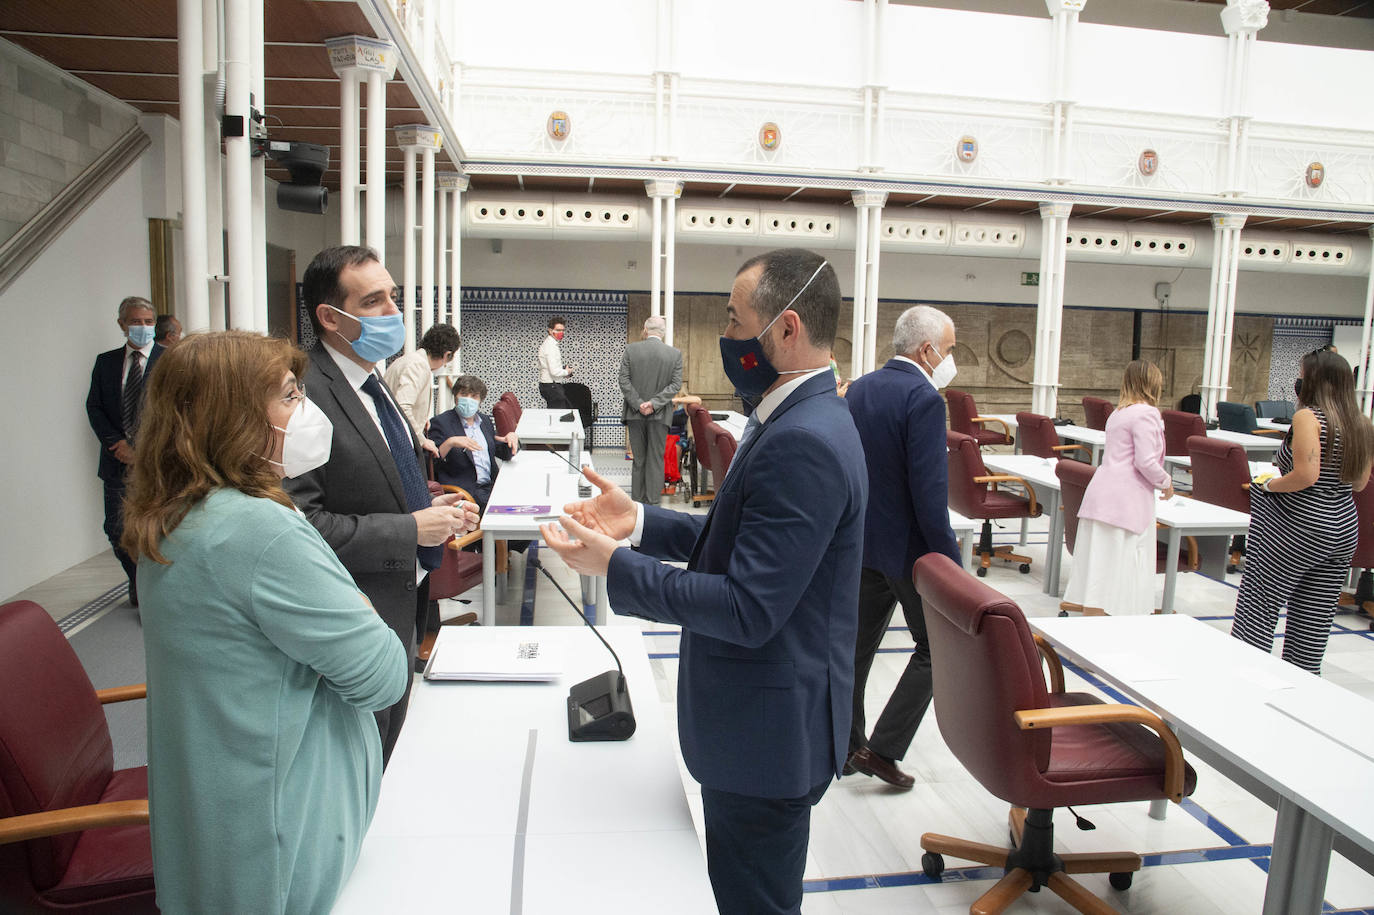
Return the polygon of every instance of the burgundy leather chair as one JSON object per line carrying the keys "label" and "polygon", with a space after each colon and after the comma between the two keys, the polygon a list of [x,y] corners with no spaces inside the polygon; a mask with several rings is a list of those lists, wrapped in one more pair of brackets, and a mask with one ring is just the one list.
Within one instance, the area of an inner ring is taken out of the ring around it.
{"label": "burgundy leather chair", "polygon": [[707,427],[712,422],[709,411],[697,404],[688,404],[687,408],[698,468],[697,481],[693,488],[692,503],[714,501],[714,489],[706,490],[706,474],[720,475],[713,471],[713,439]]}
{"label": "burgundy leather chair", "polygon": [[498,400],[493,406],[492,411],[496,435],[504,437],[516,429],[521,411],[517,405],[505,400],[503,394],[503,399]]}
{"label": "burgundy leather chair", "polygon": [[[1195,789],[1196,773],[1185,761],[1176,735],[1155,713],[1138,706],[1105,703],[1089,693],[1065,693],[1062,666],[1049,644],[1032,635],[1018,605],[979,581],[970,581],[964,570],[943,554],[930,553],[917,560],[912,576],[923,601],[932,657],[933,693],[939,728],[952,753],[991,794],[1012,805],[1008,819],[1015,847],[1007,848],[931,833],[921,835],[923,871],[935,880],[944,872],[944,854],[1006,869],[1004,877],[975,903],[971,911],[999,912],[1025,892],[1045,886],[1082,912],[1102,912],[1103,905],[1067,874],[1106,872],[1114,889],[1127,889],[1142,859],[1130,852],[1055,855],[1053,848],[1053,807],[1167,799],[1178,803]],[[1042,654],[1049,669],[1049,684],[1042,668]]]}
{"label": "burgundy leather chair", "polygon": [[[1192,464],[1192,498],[1248,514],[1250,510],[1249,488],[1251,476],[1247,454],[1240,445],[1203,435],[1190,436],[1186,441]],[[1236,573],[1245,549],[1244,536],[1236,536],[1232,542],[1227,572]]]}
{"label": "burgundy leather chair", "polygon": [[729,468],[737,449],[737,442],[732,433],[714,421],[708,424],[708,429],[712,437],[714,452],[712,459],[714,466],[720,468],[720,474],[722,478]]}
{"label": "burgundy leather chair", "polygon": [[[1060,481],[1060,493],[1063,516],[1065,544],[1070,555],[1074,554],[1081,505],[1087,488],[1096,472],[1097,467],[1073,461],[1060,461],[1056,466],[1056,474]],[[1200,566],[1196,539],[1191,536],[1184,536],[1178,560],[1178,568],[1183,571],[1195,571]],[[1167,546],[1159,542],[1156,553],[1156,572],[1161,573],[1166,570]],[[1059,617],[1067,616],[1070,611],[1084,612],[1083,606],[1065,601],[1061,602]]]}
{"label": "burgundy leather chair", "polygon": [[1068,452],[1081,452],[1081,459],[1090,460],[1091,450],[1083,444],[1062,444],[1051,417],[1027,412],[1018,412],[1016,416],[1022,452],[1044,458],[1072,457],[1076,459],[1080,458],[1080,454],[1068,454]]}
{"label": "burgundy leather chair", "polygon": [[[1374,482],[1368,482],[1363,490],[1353,494],[1357,513],[1358,535],[1356,550],[1350,564],[1352,569],[1361,569],[1355,593],[1342,592],[1338,601],[1339,606],[1352,607],[1370,616],[1374,616],[1374,573],[1370,573],[1374,565]],[[1374,630],[1374,620],[1369,628]]]}
{"label": "burgundy leather chair", "polygon": [[[1014,441],[1009,428],[1003,421],[979,416],[974,398],[966,392],[954,389],[946,389],[945,395],[947,399],[950,428],[954,431],[973,437],[980,447],[994,445],[1011,445]],[[984,428],[989,423],[1000,425],[1003,431],[998,432]]]}
{"label": "burgundy leather chair", "polygon": [[[468,545],[482,541],[481,527],[458,538],[452,536],[446,541],[440,567],[429,573],[429,600],[434,601],[452,598],[480,585],[482,581],[482,553],[465,550]],[[466,501],[474,501],[469,493],[461,487],[428,481],[428,486],[432,494],[457,493]],[[427,662],[437,638],[437,632],[423,632],[416,657]],[[498,574],[505,574],[507,557],[507,541],[496,541],[497,555],[495,559]],[[440,619],[440,625],[466,625],[477,621],[478,613],[468,612],[447,620]]]}
{"label": "burgundy leather chair", "polygon": [[1114,410],[1114,405],[1106,399],[1088,396],[1083,396],[1082,403],[1085,415],[1085,423],[1088,428],[1105,431],[1107,419]]}
{"label": "burgundy leather chair", "polygon": [[137,915],[156,912],[149,827],[147,768],[113,769],[113,747],[102,704],[146,697],[143,684],[96,691],[64,635],[44,609],[29,600],[0,605],[0,911],[32,913],[60,912],[87,915]]}
{"label": "burgundy leather chair", "polygon": [[1189,454],[1187,443],[1189,436],[1206,436],[1206,424],[1202,416],[1196,413],[1166,409],[1161,411],[1164,426],[1165,440],[1165,455],[1170,456],[1181,456]]}
{"label": "burgundy leather chair", "polygon": [[[979,541],[975,550],[981,560],[975,574],[984,578],[993,558],[1019,563],[1018,569],[1023,575],[1030,572],[1030,557],[1013,553],[1011,546],[993,547],[991,519],[1023,518],[1036,517],[1041,513],[1032,485],[1020,477],[1003,474],[990,474],[983,462],[978,444],[972,437],[947,430],[949,507],[968,518],[983,520]],[[999,490],[998,483],[1018,483],[1026,489],[1025,497]]]}

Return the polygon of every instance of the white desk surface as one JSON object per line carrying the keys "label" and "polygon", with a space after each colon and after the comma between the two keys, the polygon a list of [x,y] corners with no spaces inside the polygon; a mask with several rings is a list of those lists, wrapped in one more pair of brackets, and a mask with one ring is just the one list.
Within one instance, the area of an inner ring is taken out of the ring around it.
{"label": "white desk surface", "polygon": [[1156,519],[1167,526],[1177,528],[1186,533],[1245,533],[1249,524],[1249,514],[1198,500],[1175,495],[1167,500],[1159,500],[1156,506]]}
{"label": "white desk surface", "polygon": [[1090,669],[1168,721],[1186,747],[1201,747],[1308,811],[1365,850],[1374,852],[1374,792],[1349,792],[1348,785],[1374,781],[1374,754],[1367,722],[1374,718],[1374,703],[1185,615],[1153,615],[1136,617],[1038,618],[1028,620],[1032,629],[1051,642],[1062,656]]}
{"label": "white desk surface", "polygon": [[[1271,461],[1248,461],[1252,478],[1262,472],[1277,472],[1277,466]],[[1178,455],[1176,456],[1166,456],[1163,462],[1167,465],[1175,465],[1180,467],[1191,468],[1191,455]]]}
{"label": "white desk surface", "polygon": [[1232,442],[1240,445],[1248,451],[1265,451],[1276,452],[1284,440],[1280,436],[1262,436],[1228,431],[1217,429],[1207,430],[1207,435],[1220,440]]}
{"label": "white desk surface", "polygon": [[[539,536],[538,526],[552,516],[561,515],[567,503],[579,500],[577,489],[579,481],[586,482],[580,474],[575,473],[560,456],[544,451],[522,449],[510,461],[504,463],[493,487],[482,520],[482,530],[490,532],[499,539],[533,539]],[[513,514],[500,512],[499,508],[517,506],[547,506],[546,510],[533,514]],[[583,451],[580,464],[595,468],[590,453]]]}
{"label": "white desk surface", "polygon": [[[747,422],[747,417],[736,411],[709,411],[712,418],[735,438],[737,443],[741,440],[745,426]],[[713,418],[724,414],[725,419],[715,419]]]}
{"label": "white desk surface", "polygon": [[[539,627],[525,630],[532,639],[561,641],[567,658],[563,678],[549,683],[416,682],[405,726],[382,782],[378,807],[354,870],[333,911],[341,915],[404,911],[429,912],[593,913],[647,911],[693,914],[715,910],[712,893],[647,656],[637,627],[602,629],[623,662],[638,726],[633,737],[624,742],[572,743],[567,738],[566,696],[571,685],[614,666],[611,657],[584,627]],[[451,627],[441,630],[440,649],[447,638],[481,639],[508,636],[510,629]],[[524,775],[528,763],[531,771],[523,831],[520,824]]]}
{"label": "white desk surface", "polygon": [[1256,420],[1258,427],[1272,429],[1284,432],[1288,432],[1292,423],[1280,422],[1270,418],[1258,418]]}
{"label": "white desk surface", "polygon": [[[523,409],[515,431],[522,444],[566,444],[570,442],[575,432],[582,430],[581,420],[575,409],[539,409]],[[560,418],[572,413],[572,419],[566,420]]]}
{"label": "white desk surface", "polygon": [[985,453],[982,458],[985,465],[990,471],[1018,476],[1029,482],[1038,493],[1042,488],[1058,493],[1060,486],[1060,482],[1055,472],[1057,458],[1042,458],[1037,455]]}

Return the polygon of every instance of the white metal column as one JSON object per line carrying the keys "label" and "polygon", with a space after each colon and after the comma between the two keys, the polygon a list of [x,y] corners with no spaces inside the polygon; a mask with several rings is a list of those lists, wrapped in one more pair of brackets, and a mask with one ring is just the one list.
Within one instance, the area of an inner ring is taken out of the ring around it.
{"label": "white metal column", "polygon": [[[434,156],[442,149],[442,135],[438,129],[427,125],[408,125],[395,128],[397,143],[405,154],[404,191],[403,261],[405,317],[407,332],[404,352],[414,352],[417,337],[416,308],[424,309],[418,320],[421,334],[433,324],[434,212]],[[422,290],[416,290],[416,244],[415,233],[417,229],[415,187],[417,153],[424,153],[424,186],[420,202],[423,212],[421,219],[422,237],[420,246]]]}
{"label": "white metal column", "polygon": [[[421,206],[421,220],[420,267],[421,283],[420,304],[422,309],[420,323],[421,337],[434,324],[435,298],[434,282],[435,272],[435,149],[427,148],[422,151]],[[407,353],[414,349],[408,340]]]}
{"label": "white metal column", "polygon": [[[398,59],[390,42],[362,35],[345,35],[325,41],[332,69],[339,75],[341,88],[340,115],[341,132],[340,165],[341,174],[339,199],[341,244],[363,244],[360,223],[360,189],[366,190],[366,242],[385,263],[386,83],[394,74]],[[360,184],[360,140],[359,133],[361,84],[366,80],[367,112],[366,185]]]}
{"label": "white metal column", "polygon": [[855,205],[856,225],[853,300],[851,335],[851,357],[850,378],[857,378],[863,374],[863,363],[865,348],[865,329],[864,318],[866,303],[866,292],[869,220],[865,193],[856,191],[851,193]]}
{"label": "white metal column", "polygon": [[[1362,408],[1366,415],[1370,415],[1374,410],[1374,378],[1370,378],[1374,370],[1374,354],[1371,354],[1371,338],[1374,334],[1374,251],[1371,251],[1370,275],[1367,284],[1361,350],[1356,361],[1357,378]],[[1371,237],[1371,243],[1374,247],[1374,226],[1368,230]]]}
{"label": "white metal column", "polygon": [[206,196],[211,191],[206,181],[205,164],[204,102],[202,40],[203,25],[201,0],[178,0],[178,35],[179,113],[181,125],[182,229],[182,267],[185,283],[184,320],[187,331],[203,330],[210,326],[208,255],[206,229]]}
{"label": "white metal column", "polygon": [[[864,374],[871,372],[876,368],[876,354],[878,343],[877,321],[880,284],[879,280],[881,229],[881,221],[884,204],[878,203],[867,208],[869,219],[869,226],[867,234],[868,252],[868,275],[865,285],[865,329]],[[882,193],[883,203],[887,194]]]}
{"label": "white metal column", "polygon": [[677,194],[665,198],[665,236],[664,245],[665,249],[664,268],[664,315],[666,323],[665,342],[672,346],[674,338],[675,304],[674,295],[675,273],[675,231]]}
{"label": "white metal column", "polygon": [[1042,203],[1039,208],[1042,220],[1040,263],[1040,283],[1038,291],[1036,337],[1032,391],[1032,412],[1053,417],[1057,412],[1057,395],[1062,339],[1062,319],[1066,254],[1065,234],[1072,205],[1065,203]]}
{"label": "white metal column", "polygon": [[354,67],[348,67],[339,72],[340,86],[340,189],[339,197],[341,242],[345,245],[357,245],[360,239],[358,217],[359,169],[360,140],[359,135],[359,71]]}
{"label": "white metal column", "polygon": [[856,214],[855,270],[853,335],[851,359],[851,377],[855,378],[874,369],[876,361],[877,333],[877,310],[879,295],[879,249],[881,238],[882,211],[888,193],[864,190],[851,192]]}
{"label": "white metal column", "polygon": [[1257,32],[1267,25],[1270,4],[1228,0],[1228,6],[1219,13],[1227,39],[1226,70],[1224,76],[1224,110],[1227,122],[1228,138],[1221,193],[1227,196],[1243,196],[1247,185],[1248,127],[1250,118],[1248,92],[1251,55],[1256,42]]}
{"label": "white metal column", "polygon": [[651,199],[653,218],[651,237],[652,265],[650,315],[664,316],[667,323],[665,342],[672,344],[673,334],[673,286],[675,266],[675,235],[676,199],[681,195],[682,183],[675,181],[650,179],[645,181],[646,191]]}
{"label": "white metal column", "polygon": [[402,234],[403,243],[402,284],[401,302],[406,330],[405,353],[412,352],[414,347],[416,319],[416,246],[415,238],[416,224],[416,146],[403,146],[404,158],[403,183],[403,198],[404,202]]}
{"label": "white metal column", "polygon": [[[469,177],[456,174],[452,189],[452,239],[450,255],[451,298],[450,322],[459,332],[461,338],[462,328],[461,289],[461,236],[463,205],[462,197],[469,184]],[[462,359],[461,345],[459,351],[455,356],[453,366],[456,371],[461,371]]]}
{"label": "white metal column", "polygon": [[250,21],[246,4],[227,4],[225,11],[226,41],[226,87],[225,110],[227,117],[242,119],[241,135],[225,137],[225,187],[227,218],[230,288],[230,305],[229,324],[230,328],[251,330],[254,326],[254,271],[251,184],[250,141],[247,134],[250,115]]}
{"label": "white metal column", "polygon": [[[251,215],[253,258],[253,329],[262,333],[268,333],[266,197],[265,157],[260,155],[251,159]],[[261,114],[266,116],[264,42],[264,0],[248,0],[250,23],[250,81],[253,107]]]}
{"label": "white metal column", "polygon": [[1209,421],[1216,420],[1216,404],[1226,398],[1229,387],[1229,371],[1240,248],[1240,236],[1246,217],[1242,215],[1213,215],[1214,249],[1209,287],[1209,308],[1201,389],[1202,415]]}
{"label": "white metal column", "polygon": [[1073,38],[1085,0],[1045,0],[1047,10],[1053,21],[1053,46],[1051,52],[1051,124],[1048,169],[1051,183],[1062,184],[1069,181],[1069,160],[1071,113],[1075,101],[1068,96],[1073,66]]}
{"label": "white metal column", "polygon": [[202,0],[201,9],[202,40],[201,61],[204,74],[202,88],[202,121],[205,216],[204,229],[210,330],[223,330],[227,327],[226,300],[225,238],[224,227],[224,165],[221,150],[221,129],[219,117],[220,93],[223,88],[221,67],[224,56],[225,32],[222,9],[215,0]]}
{"label": "white metal column", "polygon": [[[366,159],[367,164],[366,203],[366,244],[375,251],[383,264],[385,260],[386,164],[386,106],[385,87],[389,74],[378,70],[370,70],[367,74],[367,136]],[[388,59],[394,59],[395,55],[389,55]]]}

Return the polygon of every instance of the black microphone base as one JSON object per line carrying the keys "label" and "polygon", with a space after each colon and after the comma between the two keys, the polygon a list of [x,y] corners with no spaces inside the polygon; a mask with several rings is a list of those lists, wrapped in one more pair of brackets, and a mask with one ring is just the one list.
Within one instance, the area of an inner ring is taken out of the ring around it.
{"label": "black microphone base", "polygon": [[570,742],[627,740],[635,732],[636,724],[626,683],[619,670],[608,670],[573,686],[568,697],[568,727]]}

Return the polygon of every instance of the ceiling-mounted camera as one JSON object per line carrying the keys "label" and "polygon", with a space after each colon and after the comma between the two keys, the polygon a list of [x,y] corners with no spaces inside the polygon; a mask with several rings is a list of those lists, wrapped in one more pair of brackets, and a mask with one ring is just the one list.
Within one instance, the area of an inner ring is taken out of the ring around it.
{"label": "ceiling-mounted camera", "polygon": [[321,179],[329,163],[329,151],[326,146],[305,142],[267,141],[266,146],[266,155],[283,167],[291,174],[291,182],[279,184],[277,191],[277,203],[280,208],[291,211],[318,214],[326,213],[328,204],[328,188],[321,186]]}

